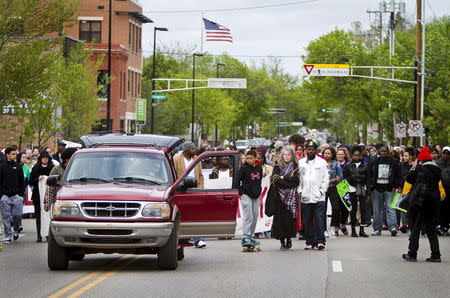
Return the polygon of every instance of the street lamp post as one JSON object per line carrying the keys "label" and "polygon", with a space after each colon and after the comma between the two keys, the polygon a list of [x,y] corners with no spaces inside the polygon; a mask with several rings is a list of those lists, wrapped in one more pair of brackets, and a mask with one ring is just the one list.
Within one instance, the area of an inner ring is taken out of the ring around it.
{"label": "street lamp post", "polygon": [[156,32],[159,31],[168,31],[168,29],[167,28],[159,27],[154,27],[154,31],[153,52],[153,57],[152,76],[152,83],[151,104],[151,110],[150,129],[150,133],[153,134],[155,133],[154,122],[155,115],[154,114],[155,107],[154,106],[153,92],[155,89],[155,80],[153,80],[155,78],[156,74]]}
{"label": "street lamp post", "polygon": [[192,95],[192,111],[191,130],[191,140],[194,144],[195,142],[194,124],[195,122],[195,57],[197,56],[199,57],[204,56],[203,54],[195,53],[193,55],[193,70]]}
{"label": "street lamp post", "polygon": [[[215,122],[215,146],[218,146],[218,128],[217,121],[218,123],[217,119]],[[216,76],[217,78],[221,77],[219,75],[219,67],[221,66],[225,66],[225,64],[221,63],[217,63],[216,66]]]}

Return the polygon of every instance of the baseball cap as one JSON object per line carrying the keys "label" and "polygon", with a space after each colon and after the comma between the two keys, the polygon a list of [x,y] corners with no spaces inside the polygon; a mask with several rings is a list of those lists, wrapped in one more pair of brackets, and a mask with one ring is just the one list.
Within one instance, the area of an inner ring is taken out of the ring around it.
{"label": "baseball cap", "polygon": [[305,143],[305,147],[316,147],[317,149],[318,145],[318,144],[316,140],[312,139],[308,139]]}
{"label": "baseball cap", "polygon": [[450,146],[445,146],[442,150],[442,152],[447,151],[449,151],[450,153]]}

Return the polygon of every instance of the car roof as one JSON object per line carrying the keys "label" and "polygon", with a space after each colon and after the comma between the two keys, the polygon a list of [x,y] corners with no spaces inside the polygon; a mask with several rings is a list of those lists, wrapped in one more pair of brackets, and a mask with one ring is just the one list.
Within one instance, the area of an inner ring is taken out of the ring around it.
{"label": "car roof", "polygon": [[76,151],[75,154],[86,153],[107,152],[123,152],[144,153],[148,153],[164,155],[164,151],[160,150],[143,148],[114,146],[112,147],[101,147],[87,148],[83,148],[79,150]]}
{"label": "car roof", "polygon": [[105,147],[140,147],[162,149],[166,149],[163,151],[171,151],[181,144],[184,140],[180,137],[176,136],[169,136],[145,134],[112,133],[92,133],[90,134],[80,136],[80,142],[84,148]]}

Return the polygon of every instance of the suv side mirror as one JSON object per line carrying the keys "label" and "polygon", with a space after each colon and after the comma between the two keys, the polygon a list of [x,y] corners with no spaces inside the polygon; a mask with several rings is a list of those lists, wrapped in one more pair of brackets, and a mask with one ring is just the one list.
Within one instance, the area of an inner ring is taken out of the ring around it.
{"label": "suv side mirror", "polygon": [[52,175],[48,177],[46,182],[48,186],[53,186],[60,187],[61,185],[60,176],[58,175]]}
{"label": "suv side mirror", "polygon": [[190,176],[187,176],[183,178],[178,185],[178,189],[181,191],[185,191],[190,188],[193,188],[197,187],[197,180],[194,178]]}

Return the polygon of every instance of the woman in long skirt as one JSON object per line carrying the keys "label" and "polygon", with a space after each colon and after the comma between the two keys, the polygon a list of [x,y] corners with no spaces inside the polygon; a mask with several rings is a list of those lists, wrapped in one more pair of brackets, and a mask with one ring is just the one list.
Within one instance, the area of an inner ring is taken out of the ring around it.
{"label": "woman in long skirt", "polygon": [[271,234],[272,237],[280,240],[281,245],[280,249],[290,249],[292,246],[291,238],[296,237],[296,223],[298,208],[298,202],[297,189],[299,182],[298,164],[296,160],[296,155],[293,149],[289,146],[284,148],[281,161],[274,167],[271,179],[271,187],[269,191],[270,200],[275,201],[275,210]]}

